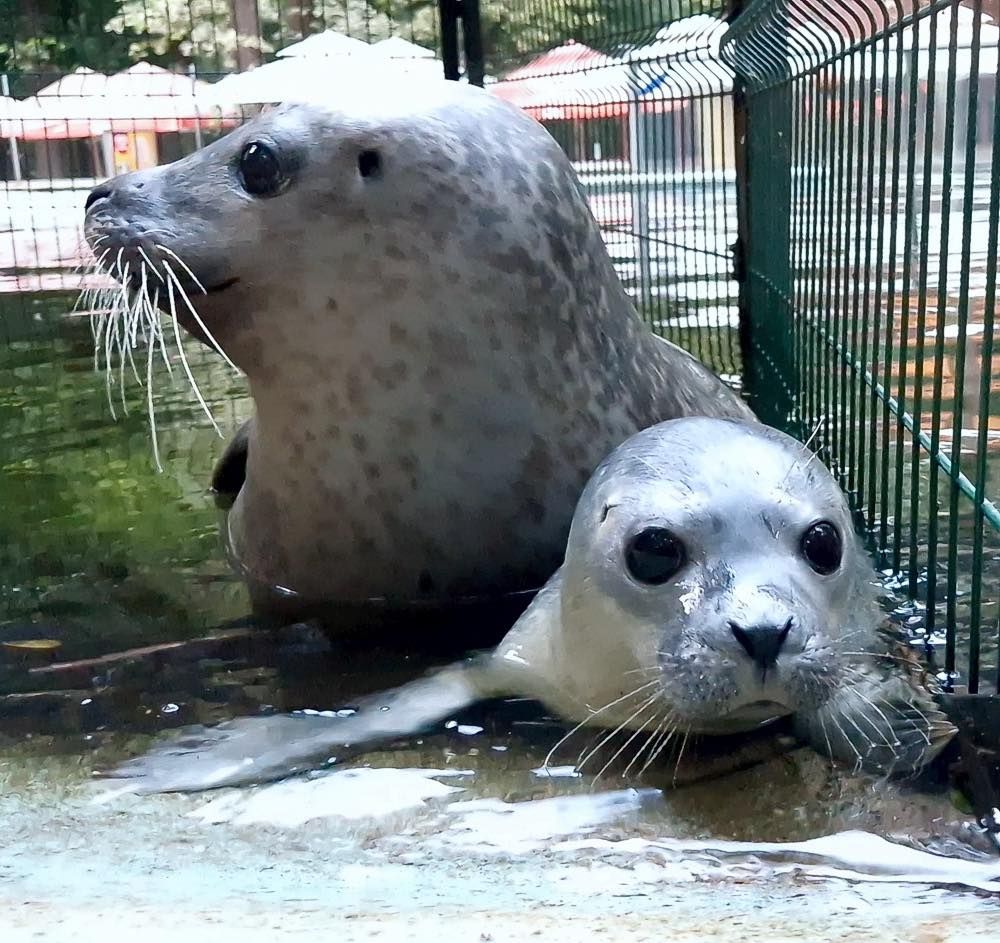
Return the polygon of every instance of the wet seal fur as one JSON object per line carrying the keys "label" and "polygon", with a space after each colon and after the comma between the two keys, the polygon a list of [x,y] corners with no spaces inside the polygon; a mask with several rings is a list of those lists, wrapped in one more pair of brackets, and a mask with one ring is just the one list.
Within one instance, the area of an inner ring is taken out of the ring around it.
{"label": "wet seal fur", "polygon": [[[172,164],[117,177],[91,192],[84,230],[107,271],[130,282],[133,292],[158,286],[166,267],[193,305],[176,300],[176,319],[199,338],[209,334],[248,377],[256,413],[236,437],[216,472],[215,487],[232,499],[224,532],[232,561],[249,585],[258,611],[302,618],[314,602],[409,607],[537,590],[559,562],[575,503],[593,467],[627,436],[657,421],[692,414],[752,418],[741,399],[698,360],[646,329],[619,281],[582,189],[563,151],[539,124],[495,96],[461,83],[439,81],[404,86],[361,83],[334,103],[304,101],[277,105],[209,146]],[[248,148],[266,147],[277,166],[274,192],[256,196],[246,190]]]}
{"label": "wet seal fur", "polygon": [[476,700],[506,695],[529,696],[580,727],[608,728],[605,745],[620,735],[630,768],[645,768],[671,743],[693,736],[748,733],[787,717],[800,737],[822,752],[869,770],[912,773],[937,756],[956,731],[934,701],[936,690],[914,655],[881,623],[874,567],[852,528],[848,503],[832,475],[803,444],[767,426],[730,420],[685,418],[659,424],[629,438],[596,469],[577,504],[563,563],[496,650],[364,701],[349,718],[291,714],[234,720],[211,729],[195,728],[111,772],[139,792],[184,791],[264,781],[300,771],[352,748],[420,731]]}

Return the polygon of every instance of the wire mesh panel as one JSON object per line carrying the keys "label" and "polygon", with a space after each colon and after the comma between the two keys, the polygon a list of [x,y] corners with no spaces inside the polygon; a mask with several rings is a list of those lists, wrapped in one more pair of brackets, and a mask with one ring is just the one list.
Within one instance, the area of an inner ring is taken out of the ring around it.
{"label": "wire mesh panel", "polygon": [[[508,5],[486,5],[486,49],[499,80],[486,88],[523,108],[543,124],[568,153],[585,188],[622,280],[650,327],[700,356],[735,386],[741,382],[737,305],[738,286],[733,278],[732,246],[737,236],[732,70],[719,57],[719,43],[726,30],[721,6],[684,0],[638,3],[622,1],[578,6],[524,2],[515,7],[531,28],[519,28]],[[500,34],[511,46],[506,60],[489,43]]]}
{"label": "wire mesh panel", "polygon": [[941,646],[948,681],[973,691],[996,684],[997,605],[1000,568],[996,497],[1000,424],[993,397],[999,379],[994,359],[998,204],[997,91],[999,30],[990,17],[997,7],[977,0],[921,2],[754,0],[746,5],[722,43],[723,56],[745,81],[747,386],[761,417],[810,438],[852,496],[860,520],[888,573],[902,573],[898,586],[916,602],[901,610],[915,635]]}

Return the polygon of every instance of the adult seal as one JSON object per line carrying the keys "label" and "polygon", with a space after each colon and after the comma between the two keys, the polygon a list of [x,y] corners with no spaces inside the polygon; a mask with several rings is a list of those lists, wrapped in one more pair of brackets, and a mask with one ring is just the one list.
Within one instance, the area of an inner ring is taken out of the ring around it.
{"label": "adult seal", "polygon": [[588,203],[568,160],[544,129],[517,109],[475,87],[444,81],[398,85],[360,83],[337,102],[286,102],[267,111],[204,149],[169,165],[119,176],[89,194],[85,232],[103,267],[127,284],[125,318],[143,293],[195,335],[212,339],[248,376],[256,413],[235,439],[216,473],[216,485],[235,497],[224,529],[231,557],[249,584],[259,610],[302,614],[315,602],[409,607],[537,589],[559,563],[575,501],[596,464],[629,435],[660,420],[692,414],[750,418],[746,405],[702,363],[645,329],[617,277]]}
{"label": "adult seal", "polygon": [[760,424],[701,417],[664,422],[629,438],[597,468],[576,506],[563,563],[495,651],[366,701],[353,716],[280,715],[243,719],[195,731],[113,771],[139,791],[192,790],[278,778],[353,747],[421,730],[477,699],[513,694],[536,698],[567,721],[614,730],[630,765],[652,762],[668,743],[693,735],[739,734],[789,715],[799,735],[821,751],[869,770],[910,773],[935,757],[954,734],[917,662],[881,624],[873,566],[852,528],[848,504],[832,475],[798,441]]}

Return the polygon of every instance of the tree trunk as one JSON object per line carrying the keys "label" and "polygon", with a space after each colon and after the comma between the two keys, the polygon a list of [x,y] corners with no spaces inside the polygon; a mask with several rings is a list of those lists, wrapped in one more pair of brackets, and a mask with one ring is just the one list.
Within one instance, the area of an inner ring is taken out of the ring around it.
{"label": "tree trunk", "polygon": [[262,59],[260,35],[260,26],[256,0],[230,0],[236,37],[236,68],[241,72],[259,64]]}

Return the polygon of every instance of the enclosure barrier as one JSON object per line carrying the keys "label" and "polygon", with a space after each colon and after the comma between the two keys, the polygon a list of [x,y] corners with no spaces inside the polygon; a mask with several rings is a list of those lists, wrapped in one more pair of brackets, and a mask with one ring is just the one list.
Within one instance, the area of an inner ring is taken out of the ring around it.
{"label": "enclosure barrier", "polygon": [[[0,355],[0,380],[21,392],[0,404],[1,500],[15,510],[0,579],[23,593],[6,603],[12,619],[44,598],[31,560],[67,552],[84,567],[99,540],[79,522],[56,548],[26,505],[63,472],[71,432],[100,437],[102,452],[87,459],[135,478],[150,464],[142,418],[126,417],[127,438],[110,434],[110,406],[81,425],[74,410],[100,387],[88,372],[59,377],[60,405],[55,415],[18,406],[44,394],[53,372],[41,353],[43,341],[82,363],[83,328],[63,317],[79,284],[75,206],[92,182],[152,146],[161,163],[201,145],[242,118],[243,108],[190,112],[203,83],[231,76],[251,84],[260,62],[294,76],[289,47],[297,40],[338,43],[325,28],[369,42],[397,36],[441,54],[427,66],[485,87],[539,119],[567,152],[576,168],[623,282],[649,327],[693,351],[744,393],[762,418],[808,440],[843,483],[884,575],[895,621],[934,650],[947,685],[972,692],[1000,689],[996,647],[1000,628],[1000,514],[996,507],[1000,416],[994,417],[994,345],[998,224],[998,5],[996,0],[740,0],[587,0],[569,5],[535,0],[444,0],[437,3],[326,3],[284,7],[265,0],[188,0],[179,20],[172,4],[109,0],[106,18],[82,40],[59,21],[22,16],[0,25],[0,73],[6,74],[4,93],[41,102],[39,111],[2,124],[7,231],[0,233],[0,297],[6,351]],[[164,461],[202,528],[209,522],[200,490],[215,450],[206,424],[192,426],[184,392],[167,401]],[[82,105],[101,81],[74,66],[111,74],[131,66],[163,95],[144,123]],[[209,357],[194,364],[210,405],[238,418],[246,409],[245,393]],[[63,114],[42,93],[58,76],[64,70]],[[122,388],[122,398],[135,407],[143,396]]]}
{"label": "enclosure barrier", "polygon": [[[549,81],[532,102],[529,89],[509,96],[542,120],[574,157],[612,247],[621,246],[621,271],[651,327],[687,346],[725,375],[739,372],[746,394],[761,418],[808,440],[843,482],[895,600],[895,621],[936,650],[946,684],[971,691],[997,687],[998,513],[994,504],[1000,417],[993,416],[997,225],[996,99],[998,28],[980,2],[883,3],[878,0],[762,0],[716,5],[682,2],[601,4],[601,17],[527,2],[536,31],[512,57],[508,80],[530,82],[547,63]],[[591,141],[608,139],[601,115],[626,113],[630,134],[620,134],[618,174],[595,160]],[[601,219],[606,204],[622,209],[621,219]]]}

